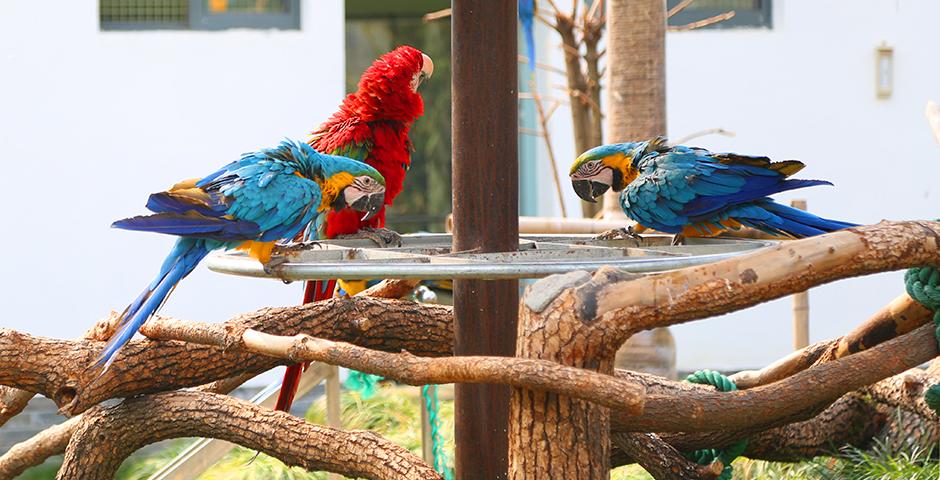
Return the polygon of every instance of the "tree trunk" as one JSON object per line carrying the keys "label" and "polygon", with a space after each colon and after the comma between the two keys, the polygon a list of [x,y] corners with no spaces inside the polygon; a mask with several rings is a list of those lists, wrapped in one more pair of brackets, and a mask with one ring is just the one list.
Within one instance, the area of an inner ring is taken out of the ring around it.
{"label": "tree trunk", "polygon": [[[665,0],[609,0],[607,14],[608,29],[607,41],[608,63],[607,124],[606,141],[610,143],[641,140],[666,133],[665,74],[665,45],[666,15]],[[604,218],[622,218],[623,214],[619,204],[618,194],[611,191],[604,196]]]}
{"label": "tree trunk", "polygon": [[[511,394],[509,440],[509,478],[517,480],[530,480],[564,478],[570,480],[609,479],[610,434],[610,413],[608,408],[562,395],[517,388],[513,388]],[[598,330],[576,318],[573,295],[561,295],[551,304],[552,308],[541,311],[533,310],[528,300],[521,308],[517,349],[518,357],[552,360],[562,364],[611,374],[613,370],[613,351],[607,352],[599,351],[603,339]],[[546,287],[541,282],[527,290],[527,298]],[[583,271],[562,276],[572,278],[580,274],[585,276],[568,285],[582,284],[587,276]]]}

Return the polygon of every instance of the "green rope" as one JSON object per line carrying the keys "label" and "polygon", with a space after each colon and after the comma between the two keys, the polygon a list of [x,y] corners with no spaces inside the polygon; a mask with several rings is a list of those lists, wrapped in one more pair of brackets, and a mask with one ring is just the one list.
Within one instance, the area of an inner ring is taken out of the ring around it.
{"label": "green rope", "polygon": [[380,376],[361,372],[350,369],[344,385],[348,390],[360,393],[362,399],[365,400],[374,396],[377,392],[378,382],[384,378]]}
{"label": "green rope", "polygon": [[[935,325],[935,335],[940,347],[940,272],[936,267],[927,266],[908,269],[904,278],[906,290],[910,297],[925,307],[934,312],[933,321]],[[925,393],[924,398],[928,406],[940,415],[940,383],[930,386]]]}
{"label": "green rope", "polygon": [[437,385],[423,385],[421,392],[425,402],[424,406],[427,412],[431,431],[432,449],[433,457],[433,466],[435,470],[442,475],[445,480],[453,480],[453,471],[446,466],[446,455],[443,450],[443,438],[440,432],[441,424],[439,416],[437,392]]}
{"label": "green rope", "polygon": [[[724,449],[703,449],[688,453],[685,455],[700,465],[708,465],[719,459],[725,467],[717,480],[731,480],[733,472],[732,462],[745,451],[749,441],[745,439],[728,446]],[[718,372],[707,369],[694,372],[685,379],[691,383],[711,385],[721,392],[737,391],[735,383],[727,377]]]}

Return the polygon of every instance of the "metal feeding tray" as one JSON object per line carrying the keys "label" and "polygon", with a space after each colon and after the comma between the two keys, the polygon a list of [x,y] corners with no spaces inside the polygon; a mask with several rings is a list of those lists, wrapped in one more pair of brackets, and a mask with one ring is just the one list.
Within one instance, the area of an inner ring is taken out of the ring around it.
{"label": "metal feeding tray", "polygon": [[773,241],[735,238],[689,238],[679,245],[671,245],[672,235],[643,235],[642,239],[596,240],[593,235],[520,235],[519,250],[499,253],[451,252],[451,234],[416,234],[403,236],[402,247],[378,248],[370,240],[328,240],[288,254],[288,261],[275,268],[273,274],[266,273],[259,262],[240,252],[211,256],[207,267],[216,272],[242,276],[288,280],[310,280],[340,278],[352,280],[383,278],[440,280],[453,279],[510,279],[537,278],[577,270],[593,271],[606,264],[634,273],[656,272],[710,263],[739,255],[777,243]]}

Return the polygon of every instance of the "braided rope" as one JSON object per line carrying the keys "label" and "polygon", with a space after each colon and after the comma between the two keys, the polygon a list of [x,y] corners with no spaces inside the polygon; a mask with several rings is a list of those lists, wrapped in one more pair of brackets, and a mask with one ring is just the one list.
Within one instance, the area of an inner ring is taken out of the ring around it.
{"label": "braided rope", "polygon": [[446,466],[446,455],[443,449],[444,440],[440,432],[441,424],[439,416],[437,392],[437,385],[423,385],[421,391],[425,408],[428,413],[428,417],[431,433],[433,460],[433,468],[444,477],[445,480],[453,480],[453,472]]}
{"label": "braided rope", "polygon": [[[704,449],[684,454],[690,459],[701,465],[707,465],[712,463],[716,460],[720,460],[724,466],[723,472],[719,475],[718,480],[731,480],[733,472],[732,462],[745,451],[749,441],[743,439],[723,449]],[[726,376],[718,372],[706,369],[694,372],[685,379],[691,383],[711,385],[721,392],[728,392],[737,390],[735,383]]]}
{"label": "braided rope", "polygon": [[[935,333],[940,347],[940,272],[937,268],[930,266],[907,269],[904,279],[906,291],[912,299],[934,312],[933,321],[935,325]],[[938,414],[940,414],[940,382],[929,387],[925,393],[924,398],[928,406]]]}

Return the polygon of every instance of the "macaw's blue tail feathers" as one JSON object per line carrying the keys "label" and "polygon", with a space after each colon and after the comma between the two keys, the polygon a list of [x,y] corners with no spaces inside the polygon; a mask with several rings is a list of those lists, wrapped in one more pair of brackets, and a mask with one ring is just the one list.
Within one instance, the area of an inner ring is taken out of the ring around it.
{"label": "macaw's blue tail feathers", "polygon": [[258,224],[248,221],[241,221],[220,217],[211,217],[194,212],[182,213],[171,213],[167,212],[128,218],[114,222],[112,227],[128,230],[151,232],[198,238],[210,238],[223,241],[230,240],[242,240],[260,235],[260,230]]}
{"label": "macaw's blue tail feathers", "polygon": [[93,366],[106,370],[115,357],[116,353],[133,337],[143,323],[159,309],[180,280],[189,274],[209,252],[203,240],[182,238],[178,241],[164,263],[158,276],[123,312],[116,331],[108,342],[103,351],[95,361]]}
{"label": "macaw's blue tail feathers", "polygon": [[763,210],[763,214],[757,215],[738,216],[733,217],[745,225],[772,234],[801,238],[819,235],[842,229],[858,226],[858,224],[822,218],[808,212],[784,205],[779,204],[767,199],[767,201],[761,202],[750,208]]}

